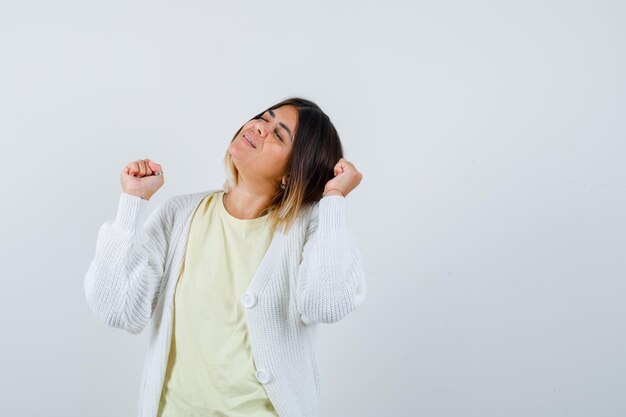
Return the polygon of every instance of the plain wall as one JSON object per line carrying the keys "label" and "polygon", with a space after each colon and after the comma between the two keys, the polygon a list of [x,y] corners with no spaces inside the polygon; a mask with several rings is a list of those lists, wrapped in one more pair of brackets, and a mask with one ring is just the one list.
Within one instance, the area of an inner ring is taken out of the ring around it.
{"label": "plain wall", "polygon": [[92,314],[84,298],[83,279],[94,253],[99,225],[115,217],[121,187],[119,173],[127,162],[148,157],[162,164],[167,181],[150,202],[150,210],[167,197],[220,187],[225,179],[222,159],[235,130],[260,110],[293,94],[313,100],[330,116],[343,140],[345,155],[363,174],[362,182],[348,197],[349,226],[360,244],[367,275],[368,297],[364,305],[341,322],[320,327],[318,346],[322,370],[322,416],[327,417],[427,416],[431,417],[626,416],[625,250],[626,168],[626,5],[619,1],[527,1],[335,2],[65,1],[0,2],[0,156],[2,164],[2,248],[0,416],[83,417],[134,416],[149,328],[137,336],[104,325]]}

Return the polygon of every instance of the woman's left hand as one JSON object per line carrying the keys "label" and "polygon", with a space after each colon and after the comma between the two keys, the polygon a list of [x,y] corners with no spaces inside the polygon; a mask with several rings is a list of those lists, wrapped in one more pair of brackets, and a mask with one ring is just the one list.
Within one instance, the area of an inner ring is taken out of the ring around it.
{"label": "woman's left hand", "polygon": [[[360,184],[363,176],[355,167],[352,163],[343,158],[341,158],[334,167],[334,172],[335,178],[327,182],[324,189],[324,193],[329,190],[340,190],[344,197],[345,197],[355,188]],[[330,191],[327,195],[335,194],[335,191]]]}

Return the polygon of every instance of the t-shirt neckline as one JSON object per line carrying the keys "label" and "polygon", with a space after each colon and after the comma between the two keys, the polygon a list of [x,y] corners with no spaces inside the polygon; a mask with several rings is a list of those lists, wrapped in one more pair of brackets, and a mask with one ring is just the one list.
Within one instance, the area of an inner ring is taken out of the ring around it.
{"label": "t-shirt neckline", "polygon": [[230,214],[226,209],[224,203],[223,197],[225,192],[221,190],[218,194],[218,204],[219,210],[223,218],[233,224],[237,225],[241,227],[248,227],[255,226],[266,223],[269,213],[263,216],[257,218],[251,219],[240,219]]}

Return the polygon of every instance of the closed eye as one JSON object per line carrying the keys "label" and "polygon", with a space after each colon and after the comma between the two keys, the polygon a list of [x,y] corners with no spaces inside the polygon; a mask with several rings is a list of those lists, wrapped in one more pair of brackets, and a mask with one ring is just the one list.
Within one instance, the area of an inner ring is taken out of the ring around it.
{"label": "closed eye", "polygon": [[[285,142],[283,140],[278,133],[276,129],[274,131],[275,135],[279,138],[280,141],[281,139],[281,142]],[[262,116],[259,118],[267,122],[267,120],[265,120]]]}

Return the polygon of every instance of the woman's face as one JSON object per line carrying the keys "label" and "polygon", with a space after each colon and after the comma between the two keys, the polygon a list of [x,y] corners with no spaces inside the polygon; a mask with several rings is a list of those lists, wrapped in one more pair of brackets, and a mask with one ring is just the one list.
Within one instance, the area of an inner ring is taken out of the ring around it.
{"label": "woman's face", "polygon": [[288,162],[293,146],[293,136],[295,132],[298,116],[297,109],[291,105],[284,105],[278,108],[267,111],[259,118],[248,121],[242,128],[237,136],[229,145],[229,151],[240,175],[246,181],[261,181],[270,182],[279,187],[282,177],[288,173]]}

